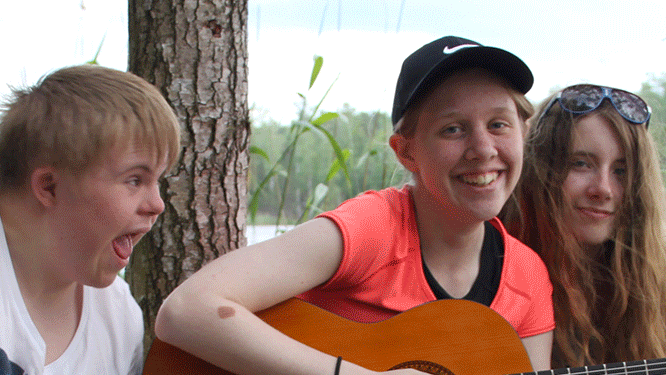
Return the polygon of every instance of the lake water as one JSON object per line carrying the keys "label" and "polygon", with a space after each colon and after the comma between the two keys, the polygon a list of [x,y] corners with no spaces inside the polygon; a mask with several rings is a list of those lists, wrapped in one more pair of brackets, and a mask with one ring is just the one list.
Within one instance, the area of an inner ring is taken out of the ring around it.
{"label": "lake water", "polygon": [[[282,232],[276,233],[276,225],[249,225],[247,228],[246,235],[249,245],[270,239],[281,233]],[[280,226],[280,229],[283,231],[293,228],[293,225],[286,226]],[[121,276],[124,276],[124,268],[120,272]]]}
{"label": "lake water", "polygon": [[249,245],[264,241],[282,233],[287,230],[293,228],[293,226],[281,226],[279,227],[281,231],[276,234],[276,225],[248,225],[246,232],[246,236],[248,241],[248,245]]}

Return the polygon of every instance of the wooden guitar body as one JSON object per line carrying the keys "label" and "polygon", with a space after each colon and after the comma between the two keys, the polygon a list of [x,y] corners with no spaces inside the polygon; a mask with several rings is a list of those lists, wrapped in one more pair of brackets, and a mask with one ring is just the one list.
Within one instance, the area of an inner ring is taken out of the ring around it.
{"label": "wooden guitar body", "polygon": [[[463,300],[444,300],[427,303],[378,323],[357,323],[341,317],[315,306],[297,299],[291,299],[257,314],[268,324],[289,336],[307,345],[334,356],[341,356],[346,360],[373,370],[384,371],[399,366],[415,368],[432,374],[481,375],[497,375],[532,371],[529,358],[513,327],[498,314],[483,305]],[[150,349],[144,368],[143,375],[208,374],[231,374],[164,342],[156,339]]]}

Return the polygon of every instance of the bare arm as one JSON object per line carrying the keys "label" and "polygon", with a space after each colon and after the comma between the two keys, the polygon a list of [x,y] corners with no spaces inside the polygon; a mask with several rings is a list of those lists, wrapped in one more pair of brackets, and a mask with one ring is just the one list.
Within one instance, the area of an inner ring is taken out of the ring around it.
{"label": "bare arm", "polygon": [[553,337],[553,330],[545,333],[521,339],[522,342],[527,352],[534,371],[541,371],[551,369],[551,356]]}
{"label": "bare arm", "polygon": [[[336,272],[342,257],[342,237],[336,225],[331,220],[320,218],[306,223],[276,238],[245,248],[233,251],[211,262],[188,279],[167,298],[157,315],[156,324],[156,334],[161,339],[222,368],[238,374],[333,374],[336,358],[297,342],[269,326],[253,314],[326,282]],[[374,374],[374,372],[344,361],[341,374]],[[402,370],[396,373],[419,373],[414,370]]]}
{"label": "bare arm", "polygon": [[334,274],[342,255],[342,240],[336,226],[327,219],[316,219],[275,238],[256,245],[233,251],[211,262],[184,282],[165,301],[156,317],[156,334],[160,338],[218,366],[239,374],[257,374],[276,373],[310,374],[332,372],[336,359],[317,352],[288,338],[264,323],[252,313],[285,300],[324,282]]}

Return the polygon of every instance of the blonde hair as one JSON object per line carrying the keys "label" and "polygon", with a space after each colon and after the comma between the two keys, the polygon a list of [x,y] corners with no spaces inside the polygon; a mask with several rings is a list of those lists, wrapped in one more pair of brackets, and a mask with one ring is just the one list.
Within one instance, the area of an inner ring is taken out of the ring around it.
{"label": "blonde hair", "polygon": [[[555,104],[539,122],[531,126],[526,139],[524,171],[516,191],[517,205],[508,204],[501,215],[510,232],[537,252],[547,265],[554,288],[553,295],[556,323],[553,362],[553,367],[578,366],[661,357],[666,356],[666,260],[665,195],[655,144],[645,125],[632,124],[623,119],[609,103],[605,102],[592,113],[600,115],[613,127],[625,152],[627,171],[623,202],[614,237],[605,243],[600,257],[595,257],[576,241],[563,218],[564,205],[562,195],[562,184],[567,175],[574,126],[584,115],[575,117]],[[550,98],[541,105],[538,118],[543,112]]]}
{"label": "blonde hair", "polygon": [[39,165],[52,165],[79,173],[98,161],[103,154],[114,146],[130,142],[153,147],[160,161],[166,156],[168,169],[175,164],[180,148],[180,127],[173,111],[157,89],[141,78],[133,74],[93,65],[84,65],[63,68],[44,77],[35,85],[26,89],[14,90],[12,100],[4,106],[4,114],[0,122],[0,192],[24,186],[32,169]]}

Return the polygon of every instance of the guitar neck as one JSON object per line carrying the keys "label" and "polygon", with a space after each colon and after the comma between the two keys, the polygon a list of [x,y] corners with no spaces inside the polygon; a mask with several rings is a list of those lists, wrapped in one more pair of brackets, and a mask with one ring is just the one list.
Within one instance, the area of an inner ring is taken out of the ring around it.
{"label": "guitar neck", "polygon": [[649,375],[662,375],[666,374],[666,357],[661,359],[639,360],[640,361],[621,362],[608,364],[570,368],[564,368],[560,369],[521,373],[512,375],[529,375],[570,374],[574,375],[578,374],[603,375],[611,374],[640,375],[644,374]]}
{"label": "guitar neck", "polygon": [[[474,375],[479,374],[491,375],[508,374],[517,371],[532,370],[529,359],[520,340],[511,326],[498,314],[486,307],[469,301],[459,300],[445,300],[427,303],[382,322],[366,324],[353,322],[297,299],[292,299],[257,314],[267,323],[289,336],[320,351],[334,355],[376,371],[408,367],[434,374]],[[156,339],[148,353],[143,374],[150,375],[208,374],[213,375],[233,375],[179,349]],[[553,375],[557,374],[604,375],[666,375],[666,358],[590,366],[518,373],[512,375]]]}

